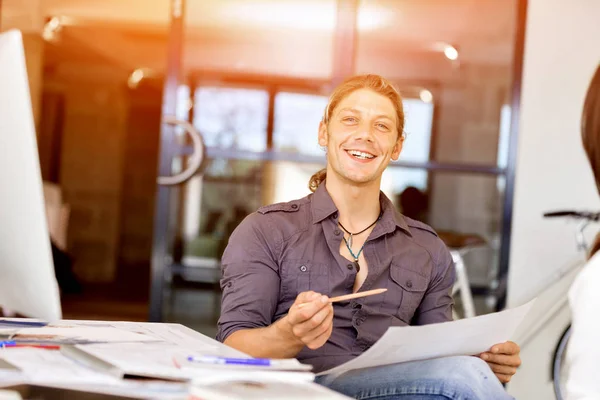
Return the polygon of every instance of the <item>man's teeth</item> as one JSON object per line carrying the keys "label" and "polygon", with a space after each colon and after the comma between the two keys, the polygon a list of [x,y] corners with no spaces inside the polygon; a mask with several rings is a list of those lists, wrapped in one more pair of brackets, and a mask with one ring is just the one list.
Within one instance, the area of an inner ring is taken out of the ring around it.
{"label": "man's teeth", "polygon": [[351,155],[361,159],[371,159],[376,157],[368,153],[357,151],[348,151],[349,155],[350,153]]}

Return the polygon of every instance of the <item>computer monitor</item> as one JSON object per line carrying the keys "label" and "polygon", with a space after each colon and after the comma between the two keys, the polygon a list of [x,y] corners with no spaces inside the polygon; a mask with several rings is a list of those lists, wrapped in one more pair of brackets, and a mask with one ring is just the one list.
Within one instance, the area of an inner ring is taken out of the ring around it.
{"label": "computer monitor", "polygon": [[25,59],[22,36],[20,32],[14,30],[0,34],[0,307],[10,310],[28,317],[37,318],[51,322],[61,318],[61,309],[58,285],[55,276],[43,197],[43,190]]}

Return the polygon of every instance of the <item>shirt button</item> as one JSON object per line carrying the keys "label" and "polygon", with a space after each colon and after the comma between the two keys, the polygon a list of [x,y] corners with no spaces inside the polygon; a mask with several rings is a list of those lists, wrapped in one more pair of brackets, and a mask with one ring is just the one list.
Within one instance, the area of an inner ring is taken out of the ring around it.
{"label": "shirt button", "polygon": [[296,204],[292,204],[291,207],[293,209],[297,209],[298,207],[298,205]]}
{"label": "shirt button", "polygon": [[227,287],[231,287],[232,286],[232,282],[228,282],[227,285]]}
{"label": "shirt button", "polygon": [[336,211],[333,215],[333,218],[336,219],[338,218],[338,214]]}
{"label": "shirt button", "polygon": [[334,233],[337,237],[338,236],[341,234],[341,231],[337,229],[334,231]]}
{"label": "shirt button", "polygon": [[303,272],[306,272],[307,271],[307,267],[305,265],[301,265],[303,266],[300,266],[300,270]]}
{"label": "shirt button", "polygon": [[406,285],[408,288],[412,288],[413,286],[413,284],[411,280],[407,280]]}
{"label": "shirt button", "polygon": [[347,264],[347,269],[349,270],[353,270],[353,265],[351,264]]}

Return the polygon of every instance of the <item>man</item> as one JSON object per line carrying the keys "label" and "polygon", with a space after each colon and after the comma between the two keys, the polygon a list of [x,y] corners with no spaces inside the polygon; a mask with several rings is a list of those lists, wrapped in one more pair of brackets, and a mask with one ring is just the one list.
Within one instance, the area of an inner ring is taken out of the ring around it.
{"label": "man", "polygon": [[[266,206],[246,218],[233,234],[223,257],[222,308],[217,339],[232,347],[256,357],[282,358],[293,357],[314,366],[315,372],[323,371],[352,359],[373,345],[390,326],[420,325],[451,320],[452,299],[451,294],[455,273],[451,257],[445,245],[427,225],[404,217],[395,211],[393,205],[380,191],[381,175],[391,160],[398,160],[403,144],[404,113],[400,96],[389,82],[375,74],[351,78],[334,90],[319,128],[318,143],[327,149],[327,168],[313,176],[309,185],[314,194],[292,202]],[[504,342],[481,356],[488,364],[475,357],[457,357],[358,370],[336,377],[319,377],[318,382],[352,397],[374,396],[380,399],[427,399],[431,398],[472,399],[510,399],[499,382],[508,382],[520,363],[518,345]],[[329,296],[386,287],[386,293],[332,305],[328,303]]]}

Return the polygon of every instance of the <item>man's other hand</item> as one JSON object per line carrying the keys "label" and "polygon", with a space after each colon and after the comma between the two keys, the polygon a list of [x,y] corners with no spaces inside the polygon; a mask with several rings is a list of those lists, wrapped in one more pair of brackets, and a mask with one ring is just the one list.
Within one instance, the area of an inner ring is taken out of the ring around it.
{"label": "man's other hand", "polygon": [[332,332],[333,322],[333,306],[329,302],[328,297],[312,291],[300,293],[284,319],[287,324],[290,331],[295,338],[309,348],[313,350],[319,348],[325,344],[329,338]]}
{"label": "man's other hand", "polygon": [[520,348],[515,342],[507,342],[495,345],[491,348],[489,352],[485,352],[479,355],[479,357],[488,363],[494,373],[502,383],[508,383],[516,372],[518,367],[521,365],[520,352]]}

